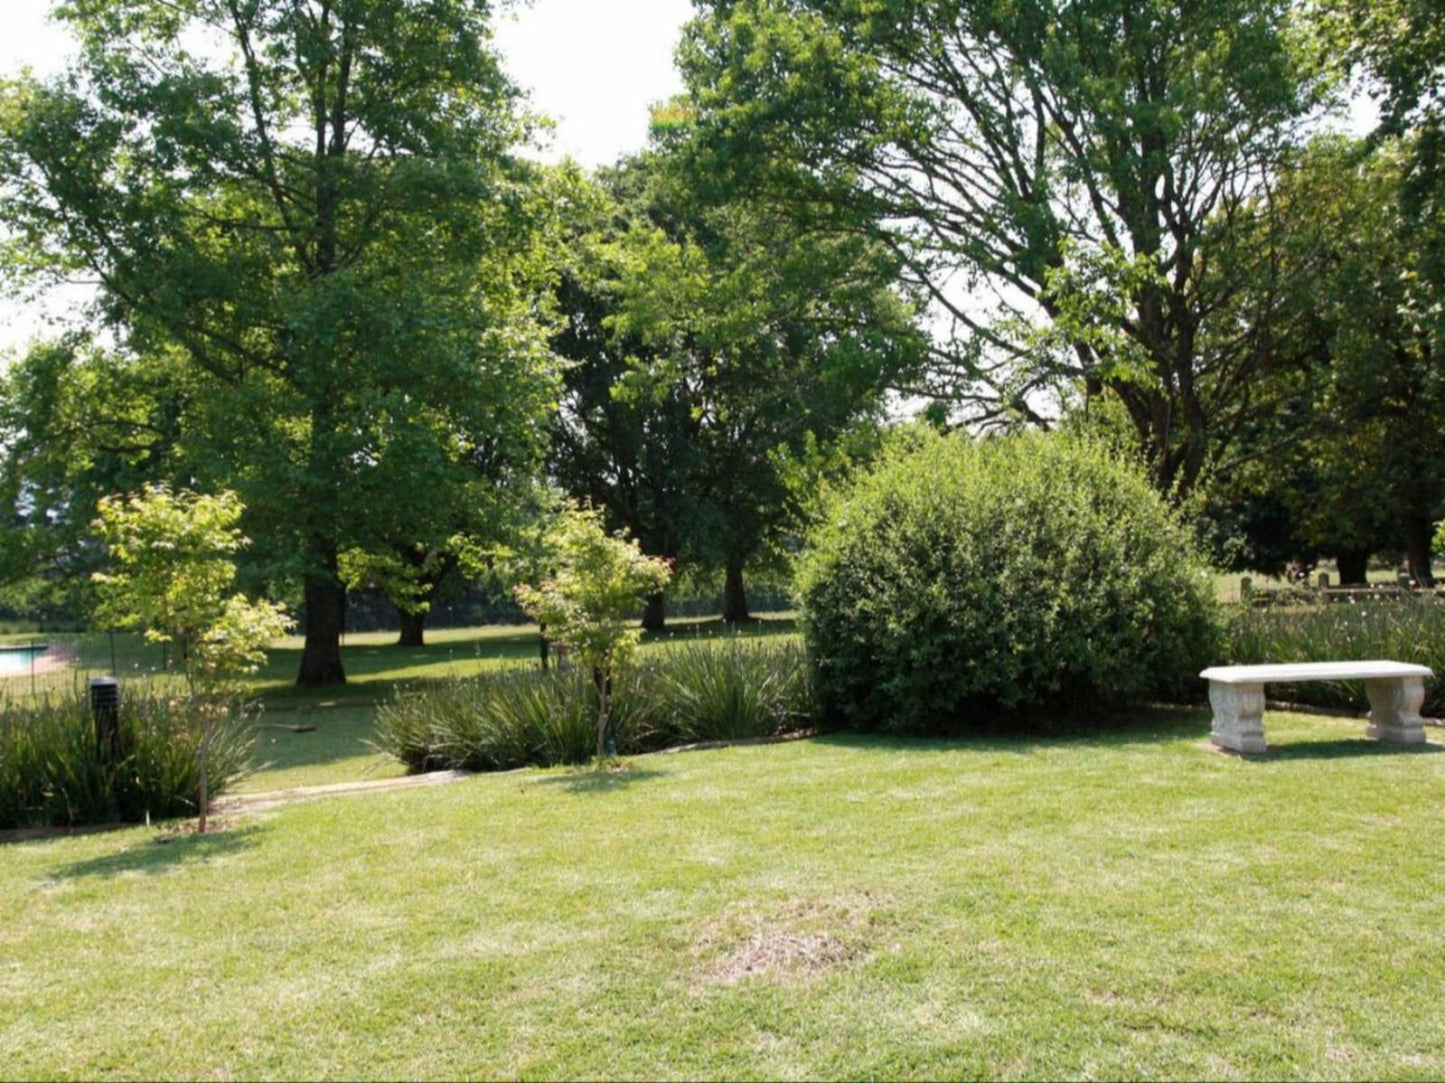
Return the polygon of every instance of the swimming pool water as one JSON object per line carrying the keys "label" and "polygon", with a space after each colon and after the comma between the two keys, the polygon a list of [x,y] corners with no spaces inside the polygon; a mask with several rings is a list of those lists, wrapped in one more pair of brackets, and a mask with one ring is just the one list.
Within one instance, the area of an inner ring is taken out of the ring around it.
{"label": "swimming pool water", "polygon": [[0,677],[6,677],[29,672],[31,660],[43,654],[46,648],[42,646],[34,647],[0,647]]}

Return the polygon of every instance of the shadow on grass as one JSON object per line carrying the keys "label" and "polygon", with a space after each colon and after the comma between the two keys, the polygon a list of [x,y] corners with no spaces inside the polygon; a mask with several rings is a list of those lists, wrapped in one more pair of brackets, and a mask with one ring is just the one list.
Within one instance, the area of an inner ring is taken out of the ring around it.
{"label": "shadow on grass", "polygon": [[1283,744],[1269,744],[1265,754],[1236,757],[1247,763],[1265,766],[1299,760],[1318,760],[1430,755],[1445,752],[1445,745],[1434,743],[1403,745],[1379,741],[1365,737],[1314,741],[1295,741]]}
{"label": "shadow on grass", "polygon": [[111,876],[134,872],[149,875],[163,874],[183,865],[204,864],[213,858],[227,856],[250,848],[256,844],[263,829],[253,824],[242,827],[228,828],[203,835],[187,834],[173,836],[162,842],[167,836],[147,835],[118,852],[78,861],[63,867],[50,875],[52,879],[61,880]]}
{"label": "shadow on grass", "polygon": [[1019,722],[1017,731],[1009,731],[1001,724],[983,726],[971,731],[961,726],[958,731],[922,736],[906,736],[878,733],[831,732],[814,739],[819,743],[844,748],[907,750],[916,752],[969,750],[1024,754],[1040,749],[1072,746],[1093,748],[1166,743],[1209,734],[1211,712],[1201,707],[1159,705],[1111,716],[1102,721],[1079,717],[1068,719],[1055,726]]}
{"label": "shadow on grass", "polygon": [[625,789],[636,783],[664,776],[666,772],[629,766],[618,769],[581,768],[528,781],[525,786],[560,788],[572,793],[582,794],[614,792]]}

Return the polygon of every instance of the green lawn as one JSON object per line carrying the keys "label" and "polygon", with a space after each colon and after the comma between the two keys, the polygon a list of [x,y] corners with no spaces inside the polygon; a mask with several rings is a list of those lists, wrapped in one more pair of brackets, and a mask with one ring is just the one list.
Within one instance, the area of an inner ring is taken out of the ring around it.
{"label": "green lawn", "polygon": [[1362,740],[1360,721],[1271,714],[1272,756],[1250,763],[1206,750],[1203,711],[1153,713],[1116,738],[1088,740],[935,742],[832,737],[780,745],[636,758],[624,774],[523,771],[431,789],[329,799],[241,819],[222,835],[158,845],[147,828],[0,848],[0,1073],[13,1077],[694,1077],[941,1076],[1437,1078],[1445,1074],[1444,759],[1440,747],[1404,752]]}

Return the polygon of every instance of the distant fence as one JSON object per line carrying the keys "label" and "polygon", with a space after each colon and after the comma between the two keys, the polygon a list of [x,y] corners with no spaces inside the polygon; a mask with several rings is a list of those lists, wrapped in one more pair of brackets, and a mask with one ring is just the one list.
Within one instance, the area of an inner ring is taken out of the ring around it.
{"label": "distant fence", "polygon": [[[448,628],[486,625],[527,623],[529,619],[511,597],[477,590],[433,603],[426,616],[426,626],[432,628]],[[400,629],[399,615],[394,605],[379,591],[353,591],[348,594],[346,629],[351,632],[395,631]],[[721,592],[697,591],[667,596],[665,605],[667,618],[694,618],[721,613]],[[749,608],[757,612],[788,610],[795,606],[787,591],[777,586],[765,584],[748,590]]]}
{"label": "distant fence", "polygon": [[1362,602],[1415,600],[1445,597],[1445,587],[1423,587],[1402,572],[1394,583],[1378,583],[1365,585],[1331,586],[1328,574],[1321,572],[1313,585],[1301,584],[1291,586],[1259,589],[1254,587],[1250,577],[1241,578],[1239,586],[1239,599],[1241,603],[1254,606],[1294,605],[1355,604]]}

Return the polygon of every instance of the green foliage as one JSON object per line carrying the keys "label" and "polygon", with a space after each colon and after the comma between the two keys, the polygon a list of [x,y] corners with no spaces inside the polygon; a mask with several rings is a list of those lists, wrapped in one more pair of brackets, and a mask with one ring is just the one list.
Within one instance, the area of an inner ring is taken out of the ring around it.
{"label": "green foliage", "polygon": [[57,5],[58,20],[79,39],[73,68],[44,82],[26,76],[0,84],[0,164],[13,276],[53,281],[81,272],[100,286],[95,319],[113,329],[120,359],[131,368],[173,357],[180,373],[179,425],[196,486],[240,492],[266,579],[304,580],[309,631],[299,677],[308,684],[343,681],[338,645],[344,601],[338,554],[438,547],[460,531],[488,534],[508,523],[512,498],[529,490],[545,445],[544,420],[555,400],[555,365],[546,348],[550,221],[570,182],[515,155],[530,133],[491,43],[492,5],[465,0],[372,0],[303,5],[286,0],[87,0]]}
{"label": "green foliage", "polygon": [[101,554],[91,542],[90,527],[100,498],[111,493],[137,491],[147,483],[183,480],[194,471],[181,444],[181,405],[189,392],[175,357],[163,355],[137,363],[77,335],[38,344],[8,362],[0,380],[0,501],[13,530],[0,531],[0,583],[6,584],[5,603],[28,613],[59,605],[75,617],[90,608],[90,576]]}
{"label": "green foliage", "polygon": [[572,764],[586,762],[595,751],[596,697],[588,677],[571,668],[551,671],[513,671],[435,682],[417,691],[402,690],[377,709],[375,746],[414,769],[504,770],[531,765]]}
{"label": "green foliage", "polygon": [[805,638],[815,669],[821,715],[827,725],[898,732],[976,730],[1022,715],[1037,723],[1069,709],[1094,712],[1185,686],[1211,657],[1214,635],[1210,581],[1193,559],[1188,534],[1140,472],[1095,442],[1076,437],[1038,435],[977,441],[914,429],[874,470],[834,496],[799,566]]}
{"label": "green foliage", "polygon": [[547,536],[547,548],[557,570],[535,586],[523,584],[515,592],[529,615],[547,628],[549,637],[566,647],[581,667],[610,675],[627,668],[642,634],[628,619],[642,598],[664,588],[671,574],[665,561],[643,555],[636,541],[621,533],[609,535],[602,526],[600,514],[591,509],[571,508],[562,512]]}
{"label": "green foliage", "polygon": [[[1380,124],[1372,139],[1406,137],[1406,153],[1409,159],[1401,192],[1400,209],[1414,226],[1437,235],[1445,215],[1445,55],[1445,24],[1437,0],[1326,0],[1316,6],[1317,21],[1323,25],[1327,49],[1336,61],[1342,59],[1371,76],[1380,106]],[[1421,271],[1439,297],[1445,290],[1445,245],[1438,241],[1424,249]],[[1436,304],[1429,314],[1437,351],[1445,347],[1445,305]]]}
{"label": "green foliage", "polygon": [[1441,227],[1417,224],[1401,213],[1402,191],[1410,161],[1409,141],[1388,141],[1374,147],[1360,140],[1321,136],[1296,155],[1276,183],[1271,203],[1256,207],[1238,236],[1241,252],[1223,252],[1224,259],[1254,260],[1256,251],[1272,252],[1270,269],[1248,278],[1230,305],[1240,323],[1272,311],[1276,326],[1272,365],[1251,390],[1261,405],[1237,439],[1242,458],[1223,480],[1223,503],[1267,514],[1257,526],[1271,526],[1271,505],[1285,511],[1294,542],[1308,553],[1349,557],[1406,548],[1413,575],[1428,584],[1430,527],[1445,508],[1445,464],[1437,434],[1445,420],[1445,384],[1433,329],[1441,299],[1425,272],[1429,250],[1440,245]]}
{"label": "green foliage", "polygon": [[[1242,326],[1219,311],[1237,284],[1209,265],[1210,255],[1252,198],[1266,192],[1271,173],[1331,84],[1299,42],[1299,8],[1282,0],[1220,0],[1184,5],[1165,0],[966,0],[703,0],[678,55],[697,113],[689,150],[710,190],[785,212],[809,229],[879,239],[901,258],[903,279],[927,292],[941,331],[926,386],[983,420],[1007,424],[1042,421],[1053,413],[1042,404],[1101,394],[1120,400],[1163,488],[1192,486],[1250,408],[1250,378],[1268,358],[1264,323]],[[1081,252],[1095,265],[1068,267]]]}
{"label": "green foliage", "polygon": [[[605,510],[611,523],[628,527],[648,553],[676,558],[681,566],[725,570],[740,584],[743,569],[771,563],[796,525],[802,471],[826,462],[839,444],[882,420],[887,391],[913,380],[928,349],[915,298],[898,281],[898,261],[885,247],[862,238],[820,236],[743,198],[714,205],[703,198],[674,139],[599,173],[593,200],[574,208],[569,256],[558,286],[558,303],[566,318],[553,346],[574,364],[566,373],[564,406],[555,419],[552,470],[568,492]],[[679,140],[686,132],[687,105],[672,103]]]}
{"label": "green foliage", "polygon": [[227,597],[221,610],[212,624],[204,630],[196,647],[196,667],[202,681],[209,684],[227,681],[239,676],[256,673],[267,661],[266,649],[269,644],[292,629],[295,621],[285,613],[284,605],[261,599],[251,601],[238,593]]}
{"label": "green foliage", "polygon": [[125,688],[119,713],[119,757],[111,762],[102,755],[85,689],[24,703],[13,700],[0,701],[0,830],[28,826],[65,826],[171,818],[195,814],[200,781],[202,742],[208,745],[205,758],[207,791],[215,796],[240,777],[247,767],[254,742],[254,728],[237,702],[212,696],[173,696],[159,689],[132,683]]}
{"label": "green foliage", "polygon": [[664,589],[672,574],[665,561],[643,555],[636,541],[627,539],[623,533],[609,535],[603,527],[600,514],[591,508],[564,509],[548,533],[545,545],[556,571],[536,585],[522,584],[516,588],[517,599],[530,616],[544,626],[549,637],[567,648],[574,662],[590,674],[599,694],[595,750],[600,757],[604,752],[612,683],[631,666],[642,631],[630,620],[641,600]]}
{"label": "green foliage", "polygon": [[[1384,659],[1421,664],[1430,667],[1437,675],[1426,681],[1425,713],[1437,716],[1445,710],[1445,604],[1431,596],[1352,603],[1335,603],[1304,608],[1282,607],[1240,607],[1227,622],[1225,656],[1229,664],[1250,664]],[[1369,709],[1363,682],[1310,682],[1298,685],[1270,685],[1269,694],[1281,700],[1324,706]]]}
{"label": "green foliage", "polygon": [[[416,689],[403,689],[378,709],[375,746],[415,770],[440,769],[501,770],[530,765],[545,766],[584,763],[594,754],[597,687],[573,666],[549,671],[512,671],[429,683]],[[621,754],[639,753],[699,741],[772,736],[812,725],[815,719],[809,677],[801,649],[795,645],[749,645],[735,639],[725,644],[690,644],[659,651],[615,683],[609,734]]]}
{"label": "green foliage", "polygon": [[802,649],[795,644],[751,645],[733,639],[723,644],[692,644],[676,647],[650,661],[639,675],[637,685],[653,705],[653,713],[669,740],[683,743],[771,736],[810,726],[816,718],[809,671]]}
{"label": "green foliage", "polygon": [[213,683],[255,672],[265,662],[265,647],[294,625],[280,604],[229,593],[237,568],[230,558],[248,543],[237,526],[243,507],[233,492],[213,496],[153,485],[141,493],[101,499],[94,527],[119,569],[113,572],[96,572],[94,578],[103,598],[96,617],[104,626],[143,629],[148,642],[179,644],[189,682]]}

